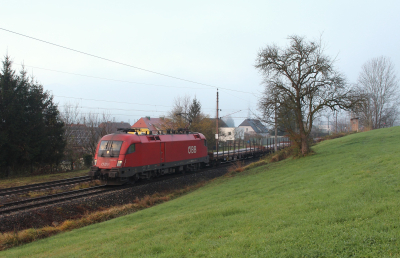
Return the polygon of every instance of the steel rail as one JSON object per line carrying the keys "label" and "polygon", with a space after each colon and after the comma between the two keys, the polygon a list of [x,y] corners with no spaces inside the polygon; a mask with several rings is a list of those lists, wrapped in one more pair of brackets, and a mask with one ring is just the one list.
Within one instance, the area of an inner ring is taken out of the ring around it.
{"label": "steel rail", "polygon": [[[92,195],[95,195],[107,192],[115,191],[138,186],[142,186],[153,183],[158,183],[161,181],[166,181],[172,179],[181,177],[187,175],[194,174],[199,171],[193,171],[180,174],[182,173],[177,173],[160,177],[161,178],[154,178],[148,181],[146,179],[138,184],[131,185],[127,185],[116,187],[107,187],[103,185],[79,190],[65,192],[57,194],[34,198],[29,199],[15,202],[7,203],[0,205],[0,216],[9,213],[13,212],[26,210],[32,208],[37,208],[60,202],[76,199]],[[224,162],[217,166],[201,169],[201,171],[206,172],[207,170],[227,168],[232,162]],[[99,189],[99,191],[91,192],[90,191]],[[61,197],[66,195],[70,195],[71,196]],[[37,203],[29,204],[33,202]],[[27,205],[23,205],[27,203]]]}
{"label": "steel rail", "polygon": [[0,189],[0,196],[3,196],[7,195],[20,193],[29,191],[45,189],[75,183],[83,182],[91,180],[92,179],[88,176],[80,176],[82,177],[77,177],[60,180],[45,182],[44,183],[32,184],[23,186],[8,188]]}
{"label": "steel rail", "polygon": [[[104,186],[95,186],[95,187],[65,192],[57,194],[45,196],[14,202],[6,203],[0,206],[0,215],[16,211],[29,209],[32,208],[39,207],[47,205],[65,201],[84,197],[88,196],[102,193],[114,190],[117,190],[114,188],[107,188]],[[101,191],[89,192],[93,190],[99,190]],[[33,202],[37,203],[29,204]]]}

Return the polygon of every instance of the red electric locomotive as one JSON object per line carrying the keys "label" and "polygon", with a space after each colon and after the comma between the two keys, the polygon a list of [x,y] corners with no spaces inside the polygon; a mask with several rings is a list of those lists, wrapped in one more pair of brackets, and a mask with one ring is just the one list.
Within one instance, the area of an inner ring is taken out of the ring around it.
{"label": "red electric locomotive", "polygon": [[99,179],[109,185],[118,185],[123,184],[129,180],[134,181],[141,178],[149,179],[154,176],[162,175],[182,171],[190,171],[206,165],[209,161],[206,140],[203,134],[199,133],[168,134],[152,135],[139,135],[134,132],[130,132],[129,129],[121,133],[112,134],[102,137],[97,147],[94,162],[89,174],[93,179]]}

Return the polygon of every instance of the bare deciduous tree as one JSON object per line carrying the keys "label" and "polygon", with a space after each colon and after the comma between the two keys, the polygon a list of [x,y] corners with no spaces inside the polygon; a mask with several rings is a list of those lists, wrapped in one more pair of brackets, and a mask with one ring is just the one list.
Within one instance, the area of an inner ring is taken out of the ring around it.
{"label": "bare deciduous tree", "polygon": [[74,169],[74,163],[75,163],[86,154],[91,154],[94,158],[98,142],[101,137],[112,132],[112,124],[106,121],[110,121],[110,114],[104,112],[100,114],[96,113],[81,113],[78,103],[73,104],[69,103],[65,105],[62,114],[62,119],[65,124],[65,134],[64,136],[67,144],[64,153],[64,158],[69,162],[71,171]]}
{"label": "bare deciduous tree", "polygon": [[171,127],[170,129],[172,129],[176,130],[180,128],[184,128],[187,126],[188,122],[185,118],[186,117],[179,114],[184,114],[188,115],[190,108],[191,103],[191,99],[190,96],[186,95],[183,97],[179,97],[179,96],[174,99],[174,104],[173,108],[169,114],[168,117],[169,117],[169,121],[168,122]]}
{"label": "bare deciduous tree", "polygon": [[98,142],[102,136],[111,133],[110,126],[107,124],[101,127],[99,127],[100,124],[105,122],[109,120],[110,119],[110,115],[108,113],[104,112],[100,114],[98,113],[93,113],[89,112],[85,117],[85,123],[87,135],[86,139],[83,143],[83,146],[86,152],[90,154],[94,157],[96,150]]}
{"label": "bare deciduous tree", "polygon": [[314,118],[321,111],[328,108],[333,110],[338,109],[349,109],[356,103],[358,98],[348,89],[343,75],[336,71],[333,65],[334,61],[323,53],[324,49],[319,42],[306,41],[305,38],[297,36],[289,36],[290,45],[284,49],[274,45],[270,45],[260,51],[257,57],[255,67],[264,75],[265,90],[263,96],[260,100],[259,105],[264,117],[264,122],[274,122],[275,114],[278,114],[280,124],[287,125],[286,130],[291,136],[301,151],[303,155],[309,153],[310,135]]}
{"label": "bare deciduous tree", "polygon": [[396,77],[393,64],[389,58],[381,56],[383,57],[374,58],[366,62],[362,67],[362,69],[358,79],[358,89],[365,94],[367,98],[363,105],[356,110],[356,112],[360,118],[360,122],[363,126],[371,129],[375,129],[390,126],[392,126],[397,116],[399,100],[398,81]]}
{"label": "bare deciduous tree", "polygon": [[70,165],[70,169],[73,170],[74,168],[74,164],[78,159],[83,157],[82,140],[82,133],[86,133],[83,129],[84,125],[83,124],[83,119],[80,112],[78,103],[74,104],[68,103],[64,105],[64,108],[61,117],[65,125],[65,132],[64,137],[66,142],[66,146],[64,152],[64,158],[68,161]]}
{"label": "bare deciduous tree", "polygon": [[105,135],[115,132],[116,128],[114,127],[114,123],[110,122],[110,119],[111,115],[109,113],[105,112],[102,113],[98,115],[101,117],[98,117],[99,121],[98,122],[100,130],[100,138]]}
{"label": "bare deciduous tree", "polygon": [[[186,95],[183,97],[178,97],[174,99],[174,104],[173,108],[169,113],[168,118],[164,118],[163,130],[169,129],[176,130],[180,128],[185,128],[188,126],[188,122],[185,117],[192,120],[189,130],[193,132],[198,132],[203,133],[207,140],[208,149],[212,149],[215,144],[215,119],[211,119],[201,111],[201,103],[195,98],[192,100],[190,96]],[[185,114],[187,115],[176,115],[181,113]]]}

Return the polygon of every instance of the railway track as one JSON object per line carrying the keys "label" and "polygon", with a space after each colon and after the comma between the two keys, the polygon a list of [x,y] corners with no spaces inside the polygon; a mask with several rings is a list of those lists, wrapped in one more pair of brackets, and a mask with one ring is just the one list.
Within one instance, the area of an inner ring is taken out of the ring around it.
{"label": "railway track", "polygon": [[35,191],[52,188],[57,187],[64,186],[72,184],[89,181],[92,179],[88,176],[80,176],[82,177],[77,177],[66,179],[54,181],[47,182],[43,183],[33,184],[17,187],[8,188],[0,189],[0,196],[12,195],[13,194],[18,194],[31,191]]}
{"label": "railway track", "polygon": [[[69,191],[61,193],[23,200],[1,204],[0,205],[0,216],[9,213],[27,210],[32,208],[36,208],[43,207],[48,205],[81,198],[119,190],[132,187],[141,186],[151,183],[155,183],[183,176],[194,173],[195,175],[196,171],[192,171],[184,174],[177,173],[175,174],[163,176],[149,180],[141,180],[133,185],[131,184],[116,187],[104,186],[104,185],[87,188],[79,190]],[[65,184],[79,181],[75,178],[76,180],[69,179],[69,181],[65,180],[54,181],[42,184],[30,185],[30,188],[24,188],[24,191],[30,191],[26,189],[37,189],[34,187],[50,187],[43,185],[48,184],[52,187],[56,184]],[[225,169],[235,162],[230,162],[225,162],[215,167],[208,167],[201,170],[205,173],[207,170],[218,169]],[[90,177],[80,177],[81,181]],[[13,189],[16,191],[23,190],[21,189]]]}
{"label": "railway track", "polygon": [[19,211],[45,206],[51,204],[62,202],[66,201],[80,198],[116,190],[117,189],[104,186],[96,186],[94,187],[86,188],[84,189],[71,191],[50,195],[34,198],[13,202],[7,203],[0,205],[0,215],[1,215],[17,211]]}

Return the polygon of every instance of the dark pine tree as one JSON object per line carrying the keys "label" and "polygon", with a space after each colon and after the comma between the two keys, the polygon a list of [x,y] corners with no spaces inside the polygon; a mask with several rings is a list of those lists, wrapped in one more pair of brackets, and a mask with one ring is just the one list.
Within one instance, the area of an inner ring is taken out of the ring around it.
{"label": "dark pine tree", "polygon": [[31,171],[51,166],[58,165],[62,157],[65,144],[63,137],[63,124],[60,118],[58,108],[53,102],[53,98],[48,92],[43,90],[43,86],[33,80],[28,78],[26,71],[22,69],[18,76],[12,69],[12,62],[7,55],[3,62],[3,68],[0,74],[0,143],[0,175],[7,176],[10,171]]}

